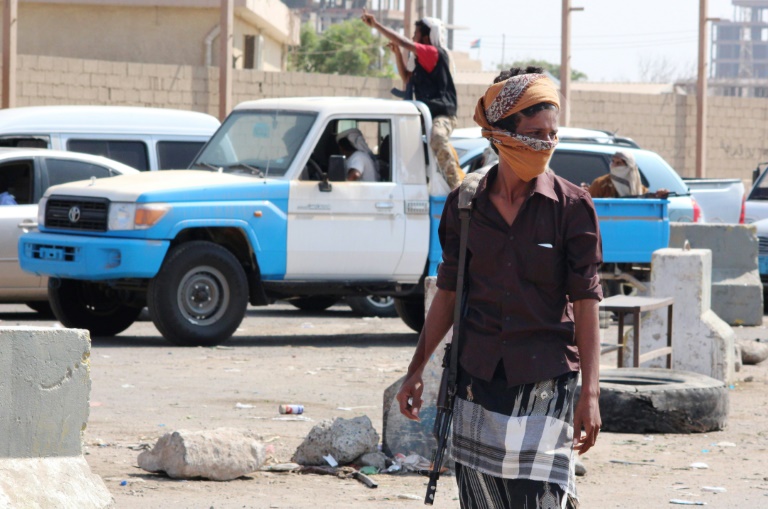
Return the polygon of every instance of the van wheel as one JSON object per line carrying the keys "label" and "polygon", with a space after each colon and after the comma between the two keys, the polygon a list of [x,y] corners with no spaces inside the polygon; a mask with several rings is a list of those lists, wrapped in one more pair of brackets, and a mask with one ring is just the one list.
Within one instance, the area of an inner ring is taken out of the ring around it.
{"label": "van wheel", "polygon": [[345,299],[350,308],[358,315],[368,317],[393,317],[397,316],[397,312],[395,308],[394,298],[386,296],[366,295],[368,296],[350,296]]}
{"label": "van wheel", "polygon": [[318,312],[326,310],[338,302],[338,297],[318,296],[314,296],[312,297],[304,297],[292,299],[288,301],[293,306],[303,311],[312,312]]}
{"label": "van wheel", "polygon": [[91,336],[113,336],[125,330],[135,322],[142,308],[125,304],[125,296],[106,285],[79,280],[50,278],[48,288],[49,301],[54,315],[65,327],[85,329],[89,330]]}
{"label": "van wheel", "polygon": [[728,408],[728,390],[722,381],[697,373],[657,368],[621,368],[601,370],[599,403],[602,422],[602,430],[626,433],[685,433],[706,432],[724,429],[727,420]]}
{"label": "van wheel", "polygon": [[416,332],[420,332],[423,327],[425,319],[425,311],[423,298],[415,299],[403,299],[395,298],[394,302],[394,306],[398,316],[401,318],[406,325]]}
{"label": "van wheel", "polygon": [[243,320],[248,301],[248,281],[244,270],[237,258],[225,248],[207,241],[194,241],[179,245],[169,252],[157,276],[149,282],[147,305],[154,324],[163,336],[170,342],[180,346],[214,346],[228,340]]}

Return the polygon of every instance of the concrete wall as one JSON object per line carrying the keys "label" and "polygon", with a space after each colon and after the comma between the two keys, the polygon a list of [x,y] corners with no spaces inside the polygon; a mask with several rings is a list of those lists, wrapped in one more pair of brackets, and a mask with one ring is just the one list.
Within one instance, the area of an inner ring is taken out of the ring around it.
{"label": "concrete wall", "polygon": [[[18,53],[69,58],[81,58],[119,62],[137,62],[161,64],[204,65],[209,58],[213,66],[218,65],[219,37],[214,38],[209,50],[205,39],[220,24],[219,3],[208,4],[158,2],[162,5],[147,5],[122,1],[108,1],[96,6],[83,2],[27,2],[20,2],[18,21]],[[278,71],[284,69],[288,46],[299,44],[299,19],[277,0],[251,0],[247,6],[236,5],[233,36],[235,65],[241,68],[246,35],[262,36],[264,40],[262,55],[264,70]]]}
{"label": "concrete wall", "polygon": [[[218,114],[218,68],[204,66],[138,63],[75,59],[21,54],[19,58],[17,105],[74,104],[106,104],[180,108]],[[695,97],[669,94],[634,94],[574,91],[571,112],[574,126],[611,130],[635,139],[641,146],[660,153],[683,177],[694,176],[695,124]],[[768,160],[768,100],[758,98],[711,97],[709,103],[707,176],[750,179],[752,170],[758,162]],[[313,95],[391,97],[389,90],[394,86],[403,88],[400,80],[313,74],[236,70],[233,77],[234,102],[267,97],[291,97]],[[459,127],[474,126],[472,119],[477,100],[487,87],[476,84],[456,85],[459,101]],[[212,25],[199,24],[198,29],[207,33]],[[202,55],[202,45],[195,43],[195,51]],[[279,51],[267,50],[276,59]]]}

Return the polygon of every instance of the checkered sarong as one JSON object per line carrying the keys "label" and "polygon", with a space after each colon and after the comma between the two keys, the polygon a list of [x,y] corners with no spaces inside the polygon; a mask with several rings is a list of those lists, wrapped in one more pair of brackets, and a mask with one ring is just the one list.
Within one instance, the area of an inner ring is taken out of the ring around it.
{"label": "checkered sarong", "polygon": [[575,453],[572,448],[573,432],[573,402],[577,379],[577,373],[569,373],[550,380],[507,388],[505,378],[497,376],[490,382],[476,379],[463,372],[459,378],[459,390],[454,411],[451,457],[463,466],[497,478],[540,481],[558,489],[562,496],[561,500],[571,497],[576,500],[575,473]]}

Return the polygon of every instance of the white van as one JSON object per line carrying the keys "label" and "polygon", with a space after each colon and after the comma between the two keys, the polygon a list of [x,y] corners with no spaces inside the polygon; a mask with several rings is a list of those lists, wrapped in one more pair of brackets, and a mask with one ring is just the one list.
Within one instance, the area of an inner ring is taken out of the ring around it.
{"label": "white van", "polygon": [[141,171],[165,169],[180,169],[187,168],[198,152],[221,123],[214,117],[204,113],[171,109],[138,107],[73,105],[69,106],[45,106],[23,107],[0,110],[0,147],[24,147],[45,148],[86,153],[108,157]]}

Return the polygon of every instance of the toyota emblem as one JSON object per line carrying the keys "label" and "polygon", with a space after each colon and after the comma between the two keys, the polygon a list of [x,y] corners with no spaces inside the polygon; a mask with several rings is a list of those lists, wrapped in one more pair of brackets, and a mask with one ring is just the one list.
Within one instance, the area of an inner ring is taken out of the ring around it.
{"label": "toyota emblem", "polygon": [[81,216],[81,212],[78,206],[73,206],[69,209],[68,214],[68,218],[71,223],[76,223],[80,220]]}

